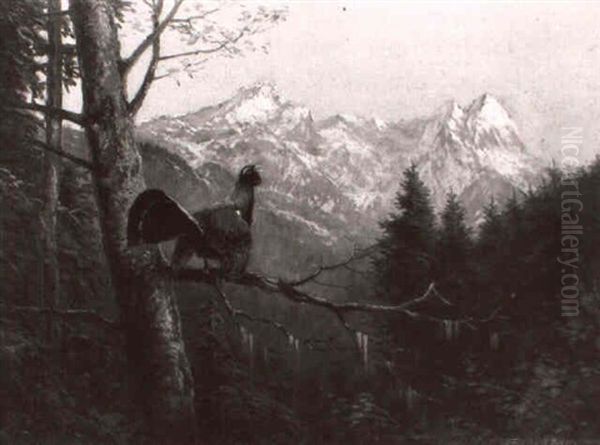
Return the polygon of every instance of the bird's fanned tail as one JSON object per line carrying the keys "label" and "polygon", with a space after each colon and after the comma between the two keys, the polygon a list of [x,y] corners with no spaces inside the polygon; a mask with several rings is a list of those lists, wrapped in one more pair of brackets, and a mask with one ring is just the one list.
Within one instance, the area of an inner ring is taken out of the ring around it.
{"label": "bird's fanned tail", "polygon": [[203,230],[195,219],[175,201],[162,191],[157,189],[148,189],[140,194],[135,200],[129,211],[127,233],[129,247],[147,243],[158,243],[176,238],[182,235],[186,235],[193,239],[201,239],[203,235]]}
{"label": "bird's fanned tail", "polygon": [[154,189],[146,190],[136,198],[130,210],[127,233],[129,247],[147,243],[157,243],[177,239],[171,262],[173,269],[179,269],[185,266],[194,255],[204,260],[204,267],[210,268],[216,260],[219,265],[219,272],[224,275],[237,275],[243,273],[248,263],[252,244],[251,228],[254,203],[254,188],[262,183],[262,178],[254,165],[247,165],[241,170],[232,195],[232,204],[204,209],[192,215],[161,190]]}

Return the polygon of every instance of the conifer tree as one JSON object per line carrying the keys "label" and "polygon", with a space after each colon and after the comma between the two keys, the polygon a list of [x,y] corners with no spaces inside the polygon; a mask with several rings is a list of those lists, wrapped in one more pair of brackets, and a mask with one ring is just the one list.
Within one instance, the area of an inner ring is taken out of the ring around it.
{"label": "conifer tree", "polygon": [[[577,186],[581,196],[576,196],[570,195],[569,198],[580,198],[583,208],[580,212],[574,211],[578,214],[580,225],[585,234],[580,237],[581,247],[580,251],[581,265],[581,280],[587,291],[597,292],[600,287],[600,174],[600,156],[599,154],[587,170],[580,172],[577,178]],[[578,205],[574,203],[570,203],[574,209],[578,209]],[[561,193],[565,191],[567,187],[562,187]],[[572,194],[573,187],[568,188]]]}
{"label": "conifer tree", "polygon": [[3,102],[0,106],[0,136],[4,144],[2,152],[6,154],[10,152],[9,158],[15,157],[13,153],[35,129],[36,121],[29,113],[16,111],[5,105],[25,101],[27,97],[34,98],[40,97],[43,91],[42,81],[37,76],[39,69],[35,62],[37,50],[43,43],[43,39],[40,35],[40,24],[37,18],[42,8],[40,2],[35,0],[24,0],[16,2],[9,0],[0,0],[0,7],[3,11],[0,15],[0,77],[0,96]]}
{"label": "conifer tree", "polygon": [[[430,200],[430,192],[420,178],[416,165],[412,165],[404,171],[400,189],[395,198],[395,212],[386,220],[381,223],[384,234],[379,243],[381,254],[374,263],[380,293],[392,304],[400,303],[423,293],[432,281],[435,268],[434,250],[436,233],[434,212]],[[411,386],[423,389],[429,386],[431,373],[421,372],[422,368],[430,366],[427,351],[432,347],[431,326],[423,323],[406,320],[391,319],[382,327],[389,337],[389,359],[401,369],[399,378]]]}
{"label": "conifer tree", "polygon": [[479,287],[491,290],[497,290],[500,284],[500,279],[502,275],[499,273],[503,251],[505,247],[506,235],[501,213],[493,197],[488,204],[484,207],[483,212],[484,219],[480,227],[477,242],[475,253],[479,283]]}
{"label": "conifer tree", "polygon": [[[556,306],[548,299],[538,302],[531,297],[538,293],[548,296],[560,292],[560,285],[561,265],[555,259],[560,256],[561,248],[560,224],[561,218],[561,172],[556,169],[549,169],[543,184],[536,192],[527,196],[520,206],[520,224],[514,224],[515,218],[511,218],[511,208],[507,207],[507,218],[514,227],[511,242],[511,256],[519,261],[513,261],[510,273],[518,282],[517,292],[521,297],[521,309],[523,313],[534,313],[540,309],[540,303],[548,307],[549,313],[555,310]],[[533,299],[524,306],[524,299]]]}
{"label": "conifer tree", "polygon": [[472,275],[470,268],[473,249],[472,241],[470,237],[470,231],[465,222],[465,211],[454,192],[450,192],[447,197],[446,203],[441,216],[441,226],[439,232],[436,253],[438,264],[436,276],[442,291],[445,295],[466,302],[469,285]]}
{"label": "conifer tree", "polygon": [[481,255],[490,257],[497,256],[501,246],[502,242],[503,227],[501,219],[500,211],[493,197],[492,197],[487,205],[485,205],[483,209],[483,221],[480,227],[478,239],[478,248]]}
{"label": "conifer tree", "polygon": [[424,291],[431,281],[433,268],[433,251],[435,243],[435,220],[430,198],[430,192],[419,177],[416,165],[412,164],[404,173],[404,177],[395,201],[396,212],[381,224],[384,231],[384,235],[379,242],[381,254],[375,264],[381,290],[390,301],[397,302],[410,298]]}
{"label": "conifer tree", "polygon": [[[528,230],[525,218],[524,204],[520,204],[515,191],[509,199],[504,208],[502,215],[503,224],[505,229],[505,237],[503,245],[503,252],[497,273],[500,280],[502,293],[507,296],[513,294],[521,294],[523,289],[524,273],[528,268],[526,263],[529,261],[530,255],[534,250],[533,244],[534,240],[527,234],[532,230]],[[537,197],[530,194],[526,201],[530,202],[537,201]],[[530,268],[527,273],[531,273]]]}
{"label": "conifer tree", "polygon": [[[3,84],[0,88],[4,102],[0,111],[0,132],[3,140],[11,141],[8,148],[13,152],[8,155],[14,159],[36,156],[30,147],[45,149],[42,165],[42,174],[39,183],[32,186],[39,191],[41,200],[40,218],[43,266],[41,299],[45,306],[56,307],[59,301],[60,289],[60,276],[57,255],[57,229],[59,197],[60,168],[62,159],[57,155],[62,153],[62,119],[59,113],[44,112],[45,125],[33,115],[31,111],[37,111],[62,108],[63,87],[73,86],[78,75],[72,45],[63,44],[63,36],[73,36],[67,12],[62,10],[61,0],[26,0],[15,2],[0,0],[5,14],[0,20],[0,30],[4,36],[0,45],[0,76]],[[48,322],[48,338],[53,335],[51,311]],[[23,166],[32,164],[20,161]],[[46,137],[40,138],[42,130]]]}

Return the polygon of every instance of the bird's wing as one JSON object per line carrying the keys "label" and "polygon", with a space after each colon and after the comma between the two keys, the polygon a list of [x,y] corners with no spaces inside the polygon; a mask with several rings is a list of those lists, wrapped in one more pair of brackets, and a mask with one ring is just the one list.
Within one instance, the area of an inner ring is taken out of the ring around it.
{"label": "bird's wing", "polygon": [[241,214],[232,206],[221,207],[209,209],[199,212],[194,215],[206,230],[206,242],[213,254],[220,256],[228,254],[233,249],[237,249],[251,245],[251,228],[241,216]]}
{"label": "bird's wing", "polygon": [[141,193],[135,200],[129,212],[128,225],[128,245],[133,246],[144,243],[156,243],[169,240],[185,234],[195,237],[203,237],[203,230],[195,219],[182,207],[174,200],[160,190],[150,189]]}

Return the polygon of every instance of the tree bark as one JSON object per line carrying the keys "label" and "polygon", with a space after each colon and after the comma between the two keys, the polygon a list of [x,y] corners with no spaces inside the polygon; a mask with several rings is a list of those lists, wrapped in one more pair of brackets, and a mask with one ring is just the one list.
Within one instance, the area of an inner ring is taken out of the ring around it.
{"label": "tree bark", "polygon": [[[57,255],[57,235],[56,230],[59,195],[59,175],[60,161],[55,153],[46,152],[44,156],[43,169],[44,174],[43,185],[43,193],[41,215],[43,243],[43,305],[52,309],[58,306],[60,292],[60,279]],[[48,56],[47,79],[47,105],[51,107],[62,108],[62,88],[61,23],[62,17],[55,14],[61,10],[61,0],[48,0],[48,9],[47,30],[49,47]],[[49,113],[46,116],[46,145],[56,152],[62,152],[62,117]],[[51,339],[54,335],[54,326],[51,309],[48,313],[47,335]]]}
{"label": "tree bark", "polygon": [[126,231],[128,211],[134,199],[145,187],[141,169],[141,158],[134,140],[132,119],[128,112],[124,87],[125,83],[118,66],[120,51],[113,10],[107,0],[71,0],[71,10],[76,39],[82,83],[86,135],[91,152],[95,187],[105,250],[120,310],[133,375],[138,381],[138,396],[146,414],[148,441],[152,443],[187,444],[195,441],[195,423],[192,376],[184,347],[178,310],[175,304],[172,284],[167,276],[161,273],[166,263],[157,247],[128,249],[126,245]]}

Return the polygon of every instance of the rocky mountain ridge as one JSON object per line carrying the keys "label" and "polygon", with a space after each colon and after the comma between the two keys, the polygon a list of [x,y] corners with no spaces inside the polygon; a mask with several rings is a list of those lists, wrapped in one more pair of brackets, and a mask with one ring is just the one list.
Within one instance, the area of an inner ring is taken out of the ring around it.
{"label": "rocky mountain ridge", "polygon": [[492,195],[500,202],[516,190],[525,190],[535,179],[542,167],[542,163],[528,153],[519,136],[517,126],[499,100],[486,93],[465,107],[450,101],[430,116],[411,120],[394,122],[345,114],[315,120],[310,109],[283,98],[271,83],[260,83],[239,90],[231,99],[186,115],[158,118],[140,125],[138,135],[141,140],[157,145],[185,161],[222,199],[233,182],[233,174],[246,163],[259,163],[266,181],[259,191],[259,202],[263,209],[278,217],[299,224],[327,244],[335,244],[342,239],[358,237],[373,239],[378,235],[378,222],[392,210],[394,196],[399,187],[403,170],[412,162],[416,162],[424,180],[431,189],[433,202],[437,210],[442,207],[447,193],[452,190],[462,199],[471,223],[476,223],[482,206]]}

